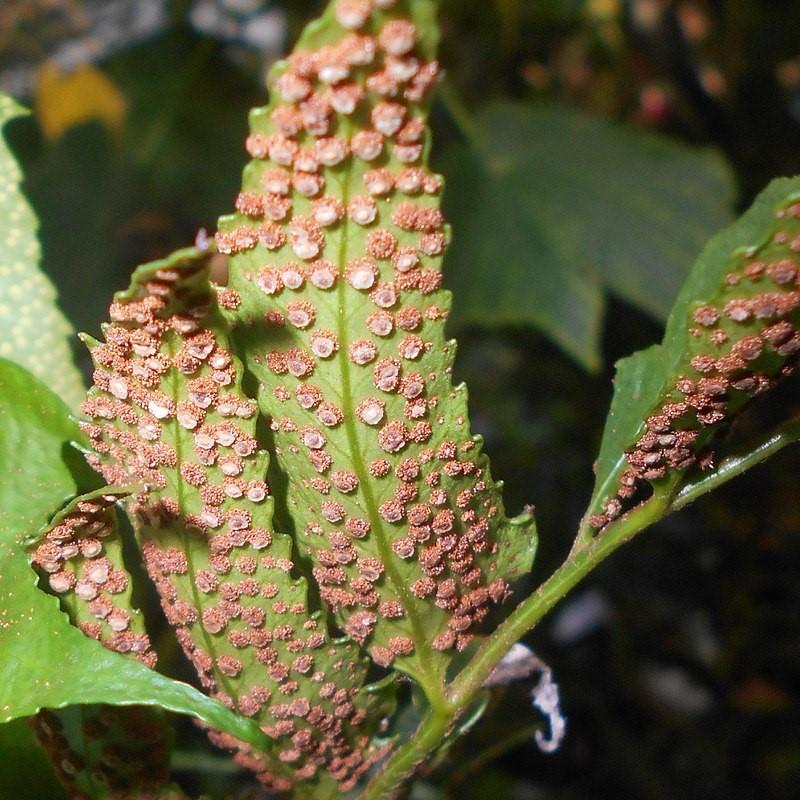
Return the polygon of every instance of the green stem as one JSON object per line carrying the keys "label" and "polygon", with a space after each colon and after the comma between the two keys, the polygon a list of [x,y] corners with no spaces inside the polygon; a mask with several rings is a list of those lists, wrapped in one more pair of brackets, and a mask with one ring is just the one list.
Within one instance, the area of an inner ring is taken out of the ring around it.
{"label": "green stem", "polygon": [[474,699],[495,667],[515,643],[528,633],[557,602],[613,551],[664,516],[671,506],[672,494],[665,492],[656,495],[609,526],[581,551],[570,556],[536,592],[522,602],[483,645],[448,689],[449,711],[431,710],[423,719],[416,731],[383,766],[361,795],[361,800],[386,800],[395,796],[409,777],[437,748],[448,731]]}
{"label": "green stem", "polygon": [[[385,531],[383,521],[378,509],[378,503],[372,490],[372,479],[363,456],[363,448],[357,431],[355,409],[357,400],[352,387],[350,362],[342,355],[339,359],[341,385],[339,390],[344,414],[344,427],[348,449],[347,455],[362,491],[364,506],[381,561],[384,565],[386,577],[403,606],[410,624],[416,652],[422,653],[423,657],[418,659],[419,667],[413,676],[419,683],[432,707],[447,710],[447,704],[441,681],[432,667],[433,651],[426,633],[424,620],[416,613],[410,589],[396,568],[396,560],[392,551],[390,538]],[[338,334],[340,351],[347,353],[350,338],[349,314],[347,305],[348,289],[345,281],[338,281]],[[349,221],[346,216],[339,231],[338,263],[344,265],[348,263]],[[349,167],[339,181],[339,197],[345,208],[349,202],[352,174]],[[343,128],[339,131],[350,136],[351,130]]]}
{"label": "green stem", "polygon": [[[684,483],[670,507],[670,511],[677,511],[692,503],[701,496],[719,487],[788,446],[800,441],[800,419],[791,419],[763,440],[759,440],[742,449],[743,453],[728,457],[709,473],[692,482]],[[616,468],[609,473],[609,478],[600,490],[595,493],[595,499],[586,515],[574,542],[571,555],[575,555],[587,547],[596,535],[596,531],[586,521],[589,515],[597,511],[598,499],[606,496],[608,488],[617,478],[624,459],[621,457]],[[682,473],[676,473],[661,491],[668,492],[682,480]]]}
{"label": "green stem", "polygon": [[448,693],[452,702],[460,708],[464,708],[480,689],[496,665],[517,641],[530,631],[551,608],[603,560],[620,546],[663,517],[670,504],[671,496],[658,494],[621,517],[593,540],[586,549],[565,561],[537,591],[521,603],[476,653],[472,660],[452,684]]}
{"label": "green stem", "polygon": [[579,537],[565,562],[532,595],[522,602],[483,645],[448,688],[448,708],[432,709],[423,719],[414,735],[395,752],[361,795],[361,800],[387,800],[394,797],[420,765],[438,748],[448,732],[474,699],[495,667],[512,646],[531,630],[554,605],[612,552],[670,512],[684,507],[702,495],[718,487],[787,446],[800,441],[800,420],[792,420],[767,439],[748,449],[746,453],[725,459],[713,473],[687,485],[676,495],[677,480],[661,487],[649,500],[633,509],[591,539]]}
{"label": "green stem", "polygon": [[731,456],[725,459],[711,473],[685,485],[675,498],[671,505],[671,510],[678,510],[688,505],[701,496],[719,487],[770,457],[787,446],[800,441],[800,420],[791,420],[766,439],[748,448],[744,454]]}
{"label": "green stem", "polygon": [[388,800],[395,797],[404,785],[424,762],[440,745],[446,736],[456,716],[453,712],[447,713],[431,710],[423,719],[414,733],[406,743],[395,751],[393,755],[381,768],[360,796],[358,800]]}

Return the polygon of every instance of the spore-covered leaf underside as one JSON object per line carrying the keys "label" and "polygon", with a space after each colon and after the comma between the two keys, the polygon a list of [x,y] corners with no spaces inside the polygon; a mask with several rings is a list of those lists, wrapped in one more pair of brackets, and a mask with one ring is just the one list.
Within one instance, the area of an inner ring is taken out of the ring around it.
{"label": "spore-covered leaf underside", "polygon": [[690,468],[713,469],[715,448],[721,436],[752,400],[770,392],[784,379],[796,373],[800,343],[800,178],[774,180],[740,219],[710,241],[697,260],[671,314],[663,343],[619,362],[614,399],[597,464],[597,478],[590,522],[600,528],[618,516],[643,483],[651,483],[658,492],[675,493]]}
{"label": "spore-covered leaf underside", "polygon": [[294,53],[271,73],[272,105],[253,112],[247,147],[254,160],[246,168],[236,214],[222,219],[216,243],[230,258],[230,289],[236,293],[236,307],[229,312],[247,366],[259,383],[259,408],[271,421],[277,478],[302,553],[310,560],[322,597],[346,632],[366,646],[376,663],[406,671],[430,688],[440,684],[452,652],[466,645],[493,604],[506,599],[509,581],[529,569],[535,538],[528,517],[511,524],[505,517],[498,485],[492,480],[480,440],[469,433],[465,388],[450,382],[455,345],[443,336],[451,298],[441,287],[441,262],[449,233],[439,207],[443,180],[427,169],[427,101],[439,74],[433,2],[417,0],[393,3],[336,3],[301,39]]}

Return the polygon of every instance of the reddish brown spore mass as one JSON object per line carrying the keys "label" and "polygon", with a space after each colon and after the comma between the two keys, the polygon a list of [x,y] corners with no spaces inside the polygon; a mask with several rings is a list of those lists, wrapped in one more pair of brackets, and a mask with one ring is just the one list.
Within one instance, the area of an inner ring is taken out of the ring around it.
{"label": "reddish brown spore mass", "polygon": [[65,602],[75,623],[90,637],[98,640],[108,649],[134,657],[150,667],[155,667],[156,658],[139,617],[132,614],[128,606],[129,579],[119,556],[121,547],[117,531],[114,506],[118,496],[97,494],[97,496],[77,501],[72,510],[62,516],[47,531],[33,553],[33,562],[46,577],[47,586]]}
{"label": "reddish brown spore mass", "polygon": [[[92,346],[96,383],[82,409],[90,421],[82,425],[96,453],[88,458],[110,484],[144,486],[127,506],[135,517],[146,566],[160,594],[164,612],[206,690],[224,704],[258,720],[265,732],[276,740],[277,763],[255,753],[226,734],[210,731],[211,740],[236,752],[237,761],[254,770],[265,785],[280,792],[323,771],[344,788],[352,787],[382,753],[371,749],[367,732],[359,733],[369,702],[357,694],[365,673],[353,645],[331,645],[324,626],[308,612],[305,586],[289,575],[294,569],[289,540],[271,531],[272,503],[265,480],[266,460],[255,439],[256,407],[241,393],[241,366],[232,354],[219,308],[236,311],[238,295],[232,290],[214,292],[208,287],[206,260],[193,253],[171,265],[149,268],[137,274],[133,289],[114,303],[104,342]],[[107,565],[95,540],[102,543],[103,527],[95,518],[107,509],[108,502],[84,503],[52,531],[36,553],[37,563],[48,573],[55,592],[72,592],[99,621],[83,628],[115,650],[136,650],[148,664],[153,658],[144,636],[137,638],[122,628],[124,618],[113,606],[113,596],[125,579]],[[308,446],[320,448],[326,441],[319,429],[308,426],[303,432]],[[326,680],[344,693],[335,703],[319,693]],[[336,408],[319,406],[323,424],[336,424]],[[337,480],[344,487],[352,486],[351,476],[342,473]],[[71,568],[70,560],[80,557],[86,564]],[[301,314],[307,308],[299,303],[292,308]]]}
{"label": "reddish brown spore mass", "polygon": [[758,247],[741,248],[730,257],[729,267],[719,284],[717,298],[711,303],[697,303],[691,310],[687,335],[689,353],[687,366],[668,386],[660,403],[648,416],[641,435],[626,455],[628,465],[613,496],[602,511],[588,519],[592,526],[600,529],[619,516],[644,482],[656,482],[694,466],[704,468],[712,463],[716,432],[724,430],[748,402],[772,390],[782,379],[795,373],[800,355],[800,260],[792,244],[800,233],[800,204],[791,201],[776,208],[773,218],[774,233]]}
{"label": "reddish brown spore mass", "polygon": [[[256,112],[246,147],[255,160],[247,167],[238,214],[222,220],[216,242],[231,256],[231,283],[243,297],[238,320],[246,325],[271,317],[300,321],[284,328],[262,352],[248,357],[248,366],[268,390],[261,395],[261,410],[272,418],[278,459],[285,473],[301,477],[290,501],[301,515],[310,517],[315,534],[300,538],[300,546],[313,561],[322,599],[335,611],[341,628],[364,642],[379,665],[395,664],[417,676],[442,651],[465,648],[493,604],[508,596],[504,577],[492,573],[497,551],[495,533],[503,517],[498,491],[466,425],[466,399],[449,381],[453,353],[443,333],[450,298],[442,289],[441,263],[448,235],[439,203],[443,183],[424,163],[427,104],[440,68],[401,3],[344,0],[333,5],[342,34],[319,48],[306,47],[306,39],[277,73],[273,106]],[[301,298],[279,279],[283,263],[297,259],[335,264],[342,280],[306,283]],[[253,213],[275,189],[291,202],[291,210],[280,220]],[[315,173],[325,196],[305,196],[296,184]],[[287,367],[294,351],[309,355],[303,372]],[[369,557],[387,562],[381,575],[364,573]],[[421,596],[410,588],[422,581],[433,581],[434,589]],[[413,511],[423,507],[434,509],[427,517]],[[435,591],[446,585],[446,603]],[[297,397],[297,404],[280,401],[285,396]]]}
{"label": "reddish brown spore mass", "polygon": [[189,257],[153,268],[113,304],[105,342],[94,345],[95,387],[84,406],[94,465],[112,485],[144,485],[131,504],[148,570],[161,595],[164,611],[207,691],[230,707],[255,719],[275,742],[275,758],[269,760],[223,734],[210,733],[273,790],[287,790],[296,780],[331,778],[347,792],[383,753],[370,748],[374,700],[358,691],[366,672],[354,643],[332,642],[323,621],[310,614],[289,539],[272,529],[272,502],[265,481],[266,457],[258,448],[255,404],[241,392],[242,366],[232,353],[228,322],[260,388],[258,400],[281,471],[292,477],[286,508],[296,519],[297,545],[308,558],[322,599],[345,631],[382,667],[394,666],[441,683],[452,652],[467,646],[493,606],[509,595],[497,533],[505,520],[498,489],[466,421],[466,395],[449,381],[455,349],[443,337],[450,297],[442,288],[441,264],[448,234],[439,206],[442,182],[425,164],[427,100],[440,72],[428,42],[407,17],[408,3],[390,0],[338,0],[322,47],[311,32],[273,77],[273,105],[256,111],[245,147],[252,157],[233,216],[222,219],[215,245],[230,258],[230,287],[209,292],[202,258]]}

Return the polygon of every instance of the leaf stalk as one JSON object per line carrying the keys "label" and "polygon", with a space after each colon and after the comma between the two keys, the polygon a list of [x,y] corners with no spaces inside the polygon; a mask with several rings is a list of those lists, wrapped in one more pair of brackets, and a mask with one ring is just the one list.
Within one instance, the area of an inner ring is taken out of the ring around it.
{"label": "leaf stalk", "polygon": [[786,447],[800,441],[800,419],[793,419],[786,423],[761,441],[746,448],[742,453],[730,456],[722,461],[716,469],[692,482],[686,484],[676,496],[671,506],[671,511],[679,510],[692,503],[701,496],[714,490],[759,464]]}
{"label": "leaf stalk", "polygon": [[449,731],[474,700],[492,671],[513,645],[533,629],[549,610],[603,560],[623,544],[662,518],[670,510],[672,494],[659,493],[617,520],[581,551],[571,554],[565,561],[534,593],[524,600],[484,643],[469,663],[448,687],[448,710],[440,708],[428,712],[414,733],[383,766],[360,796],[360,800],[387,800],[394,797],[413,773],[441,744]]}
{"label": "leaf stalk", "polygon": [[712,473],[687,484],[679,492],[674,482],[662,487],[649,499],[620,518],[591,540],[582,539],[580,534],[565,561],[536,591],[522,602],[485,642],[447,690],[448,704],[429,711],[411,737],[394,753],[360,796],[360,800],[387,800],[394,797],[417,768],[435,752],[482,688],[489,675],[513,644],[529,633],[555,604],[616,549],[673,511],[679,510],[743,473],[789,445],[800,441],[800,419],[792,419],[764,440],[746,449],[744,453],[727,457]]}

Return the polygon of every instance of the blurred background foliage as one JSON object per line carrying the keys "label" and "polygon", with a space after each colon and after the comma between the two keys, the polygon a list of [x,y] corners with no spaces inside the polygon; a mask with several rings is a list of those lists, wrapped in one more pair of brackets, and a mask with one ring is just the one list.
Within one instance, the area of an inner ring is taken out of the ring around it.
{"label": "blurred background foliage", "polygon": [[[610,394],[614,360],[657,339],[676,290],[700,246],[774,176],[800,172],[800,5],[794,0],[442,0],[446,80],[434,109],[435,165],[449,177],[448,214],[456,229],[446,277],[457,296],[450,328],[461,340],[457,372],[470,386],[474,427],[483,433],[511,510],[535,502],[543,541],[530,589],[562,559],[590,492],[591,468]],[[413,791],[414,800],[493,797],[499,800],[796,798],[800,780],[800,452],[785,452],[742,481],[661,524],[602,567],[529,638],[553,667],[569,721],[568,737],[560,752],[545,757],[534,747],[526,685],[512,686],[492,699],[490,714]],[[26,169],[26,190],[40,218],[46,269],[58,285],[63,307],[77,328],[97,332],[112,291],[125,286],[132,266],[185,244],[232,206],[245,156],[246,109],[264,102],[264,70],[289,48],[302,25],[322,4],[309,0],[5,0],[0,5],[0,87],[35,109],[34,120],[12,130],[12,142]],[[182,724],[175,766],[193,788],[221,798],[236,782],[227,765]],[[175,674],[186,676],[176,654],[161,654]],[[796,384],[783,400],[796,403]]]}

